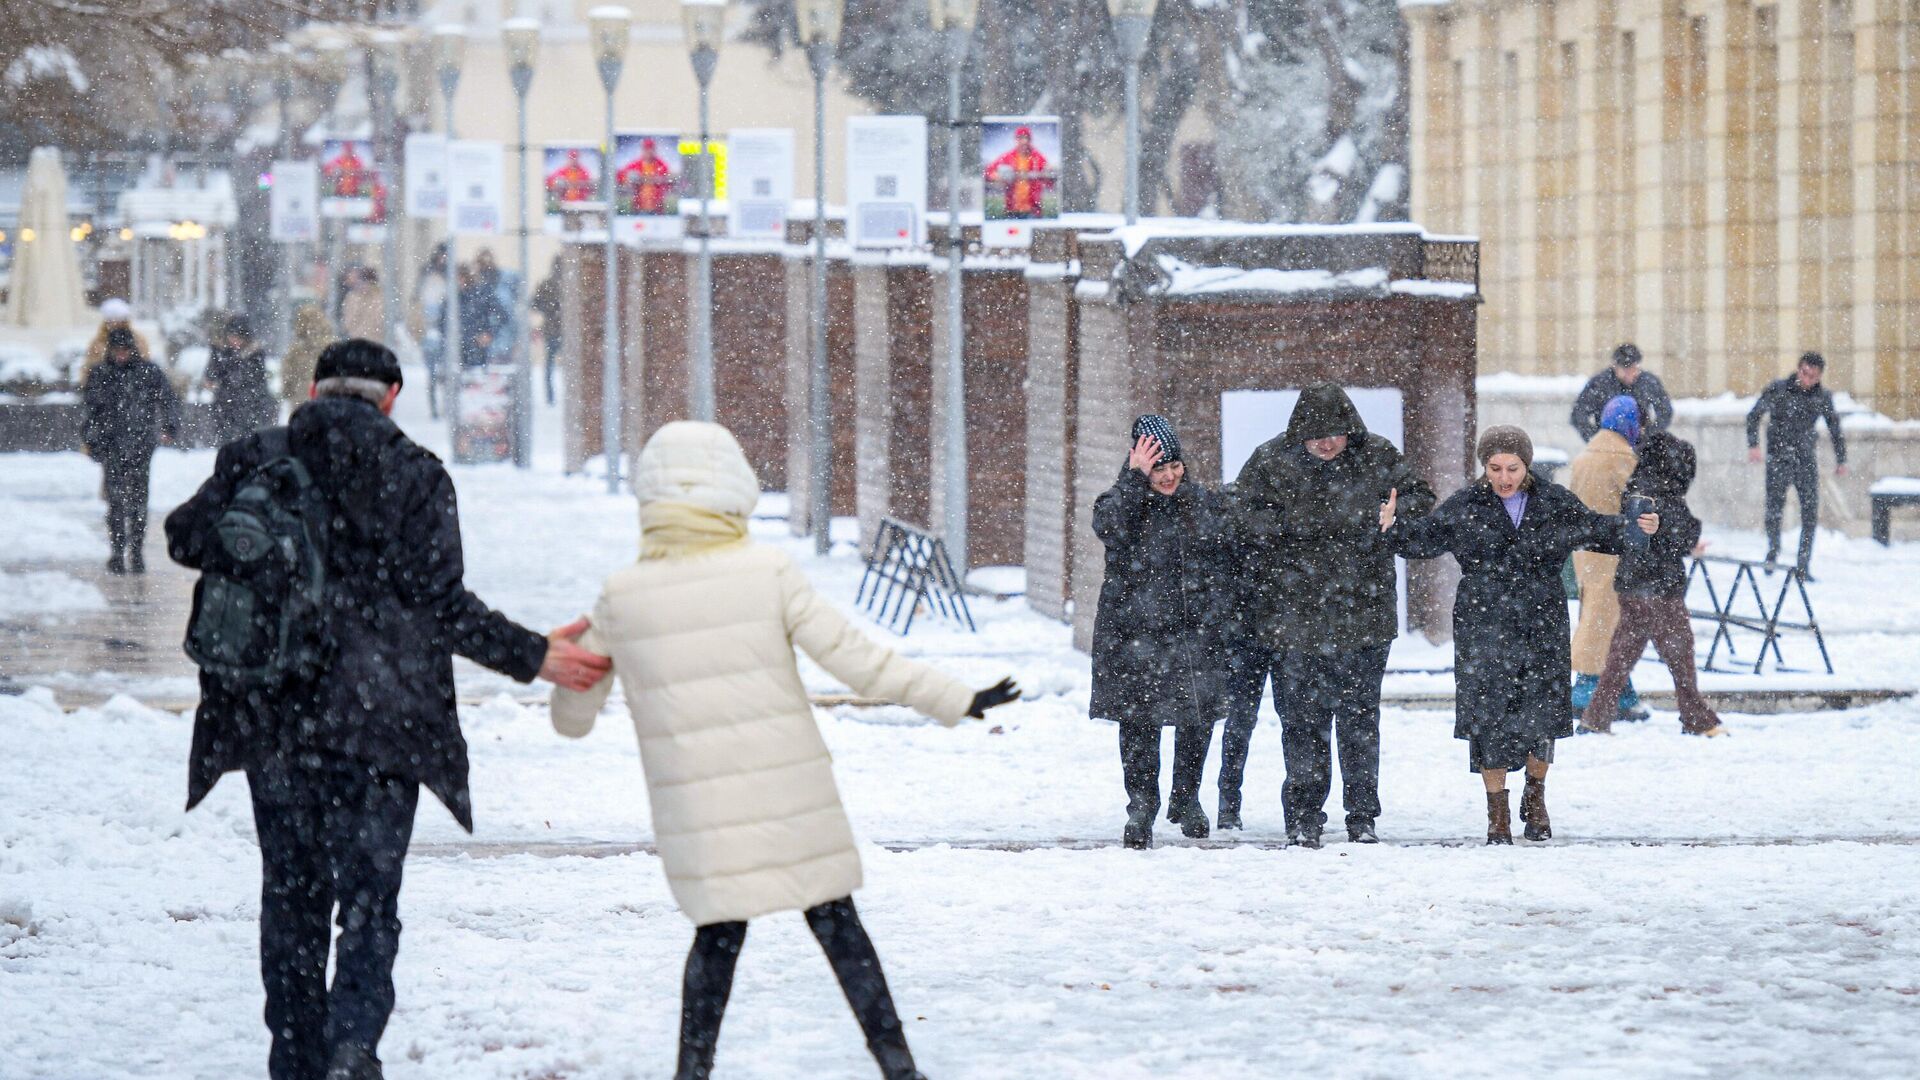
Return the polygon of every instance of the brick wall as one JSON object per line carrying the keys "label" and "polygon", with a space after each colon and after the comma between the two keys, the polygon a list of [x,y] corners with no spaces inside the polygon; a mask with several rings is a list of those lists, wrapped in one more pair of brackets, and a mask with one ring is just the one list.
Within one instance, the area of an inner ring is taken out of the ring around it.
{"label": "brick wall", "polygon": [[[832,492],[830,505],[833,516],[850,516],[857,513],[855,451],[857,431],[854,413],[856,382],[854,347],[854,281],[848,259],[828,255],[827,350],[828,354]],[[810,414],[808,409],[811,360],[811,252],[790,249],[785,261],[787,301],[786,366],[788,444],[786,486],[791,505],[789,524],[795,535],[807,535],[811,528],[809,509]]]}
{"label": "brick wall", "polygon": [[[968,561],[970,566],[1017,565],[1023,562],[1026,482],[1026,388],[1029,300],[1023,265],[1006,268],[968,269],[963,273],[963,303],[965,307],[965,414],[968,497]],[[928,451],[936,464],[941,459],[940,440],[950,420],[942,406],[941,388],[946,378],[947,289],[934,288],[932,333],[941,346],[933,350],[932,377],[934,388]],[[944,533],[948,517],[942,485],[932,484],[929,511],[932,529]]]}
{"label": "brick wall", "polygon": [[784,366],[782,347],[786,335],[785,266],[777,250],[764,253],[733,253],[713,255],[715,390],[719,421],[733,431],[765,490],[785,490],[787,483],[788,398],[781,370]]}
{"label": "brick wall", "polygon": [[1045,615],[1064,620],[1069,610],[1072,546],[1069,542],[1074,514],[1072,479],[1079,374],[1078,309],[1073,290],[1079,275],[1069,271],[1075,253],[1074,234],[1064,230],[1036,230],[1029,277],[1026,481],[1027,489],[1024,540],[1028,606]]}
{"label": "brick wall", "polygon": [[[588,459],[604,453],[602,437],[602,376],[604,309],[604,247],[596,244],[569,244],[562,260],[564,314],[561,362],[566,375],[562,408],[565,426],[564,459],[568,472],[580,471]],[[622,289],[622,336],[630,336],[636,326],[630,318],[632,290]],[[636,388],[630,358],[633,354],[630,340],[623,356],[629,406]],[[623,278],[633,261],[631,252],[623,252],[621,261]]]}
{"label": "brick wall", "polygon": [[925,528],[930,477],[929,417],[931,326],[930,289],[934,286],[925,265],[889,265],[879,260],[854,267],[856,364],[858,511],[863,548],[886,516]]}

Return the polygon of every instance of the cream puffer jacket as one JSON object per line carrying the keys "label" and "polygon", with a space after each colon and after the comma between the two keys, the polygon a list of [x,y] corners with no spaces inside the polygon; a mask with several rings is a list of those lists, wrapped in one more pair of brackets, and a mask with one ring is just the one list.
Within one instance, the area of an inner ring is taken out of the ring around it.
{"label": "cream puffer jacket", "polygon": [[[612,657],[637,732],[658,849],[676,902],[696,925],[747,919],[782,910],[801,910],[850,895],[861,883],[861,864],[793,650],[796,645],[857,693],[906,705],[953,726],[971,705],[971,689],[870,641],[817,593],[783,552],[747,542],[687,557],[644,559],[607,580],[583,645]],[[649,441],[636,468],[635,484],[643,504],[656,499],[690,503],[744,520],[759,497],[758,481],[729,432],[717,425],[684,422],[666,425]],[[551,716],[558,732],[575,738],[587,734],[609,693],[611,678],[585,693],[554,691]]]}

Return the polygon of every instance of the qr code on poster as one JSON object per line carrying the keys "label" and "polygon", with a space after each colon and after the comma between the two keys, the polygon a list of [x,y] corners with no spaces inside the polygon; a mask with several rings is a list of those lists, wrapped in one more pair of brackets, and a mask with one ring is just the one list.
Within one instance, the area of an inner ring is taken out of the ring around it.
{"label": "qr code on poster", "polygon": [[875,177],[874,186],[874,197],[884,199],[893,199],[898,198],[899,184],[899,177],[891,175],[881,175]]}

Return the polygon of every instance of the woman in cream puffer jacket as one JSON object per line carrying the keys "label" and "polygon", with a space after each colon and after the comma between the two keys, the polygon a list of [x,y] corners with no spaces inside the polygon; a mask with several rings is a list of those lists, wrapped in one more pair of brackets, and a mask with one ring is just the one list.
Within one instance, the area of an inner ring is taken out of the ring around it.
{"label": "woman in cream puffer jacket", "polygon": [[[857,693],[908,705],[949,726],[1018,695],[1009,682],[980,693],[870,641],[814,590],[783,552],[749,542],[746,522],[759,496],[758,480],[730,432],[715,424],[676,421],[659,428],[639,457],[633,481],[641,504],[642,558],[606,581],[583,646],[612,657],[638,736],[658,849],[674,898],[699,929],[687,963],[679,1077],[706,1077],[747,920],[777,911],[802,910],[833,965],[884,1073],[889,1079],[917,1076],[874,951],[852,905],[851,894],[861,883],[861,865],[792,648],[797,646]],[[609,678],[586,693],[555,691],[551,712],[556,729],[572,738],[587,735],[610,690]]]}

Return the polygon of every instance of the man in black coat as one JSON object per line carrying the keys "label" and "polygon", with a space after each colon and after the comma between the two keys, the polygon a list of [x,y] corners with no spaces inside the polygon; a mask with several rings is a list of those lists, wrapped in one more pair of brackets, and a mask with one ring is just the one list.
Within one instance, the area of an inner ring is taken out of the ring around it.
{"label": "man in black coat", "polygon": [[477,256],[473,268],[463,276],[459,298],[461,327],[461,364],[464,369],[489,364],[496,353],[496,340],[511,328],[513,313],[510,299],[503,288],[499,270],[490,252],[484,251]]}
{"label": "man in black coat", "polygon": [[222,445],[274,423],[278,415],[278,405],[270,388],[264,351],[254,341],[250,323],[244,316],[235,315],[227,321],[224,340],[212,350],[202,381],[213,394],[212,411],[216,445]]}
{"label": "man in black coat", "polygon": [[1663,431],[1670,426],[1673,414],[1671,399],[1658,377],[1642,369],[1642,353],[1635,344],[1625,342],[1614,350],[1610,367],[1592,377],[1577,397],[1569,420],[1579,433],[1582,444],[1590,442],[1601,426],[1600,417],[1607,403],[1620,395],[1631,397],[1638,405],[1642,431]]}
{"label": "man in black coat", "polygon": [[1789,486],[1798,494],[1801,530],[1796,565],[1801,576],[1807,575],[1819,517],[1819,473],[1816,424],[1824,420],[1833,445],[1837,476],[1846,473],[1846,448],[1838,415],[1830,392],[1821,384],[1826,363],[1819,352],[1807,352],[1800,358],[1795,374],[1769,383],[1747,416],[1747,438],[1750,462],[1762,462],[1759,430],[1763,417],[1768,418],[1765,454],[1765,499],[1764,522],[1768,543],[1766,561],[1773,564],[1778,556],[1784,507]]}
{"label": "man in black coat", "polygon": [[[465,745],[456,715],[452,657],[458,654],[524,682],[539,676],[582,691],[607,672],[608,662],[574,645],[585,620],[542,637],[490,609],[464,587],[459,525],[451,479],[435,457],[408,439],[388,417],[402,386],[400,367],[390,350],[357,338],[332,344],[318,358],[312,400],[295,411],[286,430],[288,450],[304,465],[335,511],[326,546],[328,630],[336,651],[324,675],[267,692],[231,687],[203,672],[190,761],[188,809],[200,802],[225,771],[246,770],[263,862],[261,945],[272,1080],[360,1080],[381,1075],[376,1050],[393,1005],[392,967],[398,944],[397,898],[420,785],[434,792],[467,830],[472,828]],[[194,570],[217,539],[213,528],[236,491],[272,453],[265,432],[237,440],[220,450],[212,477],[166,521],[171,557]],[[328,988],[329,919],[337,902],[340,931],[333,984]]]}
{"label": "man in black coat", "polygon": [[83,396],[85,411],[83,439],[87,453],[103,467],[111,554],[107,568],[112,574],[144,573],[144,545],[147,526],[151,464],[156,447],[179,437],[179,399],[161,368],[139,353],[134,332],[126,327],[115,327],[108,331],[106,359],[88,375]]}
{"label": "man in black coat", "polygon": [[[1280,718],[1287,777],[1282,796],[1289,837],[1309,847],[1319,847],[1332,771],[1330,738],[1337,733],[1348,834],[1356,842],[1375,842],[1378,795],[1380,696],[1390,647],[1399,630],[1395,556],[1380,535],[1380,507],[1397,490],[1399,513],[1415,518],[1433,508],[1435,495],[1389,441],[1368,432],[1355,406],[1340,386],[1321,384],[1303,389],[1285,433],[1256,450],[1232,489],[1244,518],[1260,600],[1259,643],[1271,652],[1275,707]],[[1258,707],[1259,682],[1252,682],[1252,702]]]}

